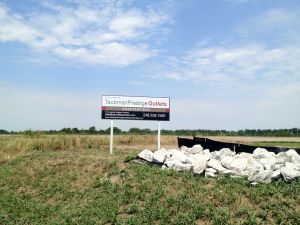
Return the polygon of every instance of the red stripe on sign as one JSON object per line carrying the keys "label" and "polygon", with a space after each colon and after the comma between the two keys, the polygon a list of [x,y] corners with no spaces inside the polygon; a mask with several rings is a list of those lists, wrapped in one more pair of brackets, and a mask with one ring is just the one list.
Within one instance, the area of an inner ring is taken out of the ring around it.
{"label": "red stripe on sign", "polygon": [[166,112],[170,112],[170,111],[169,107],[167,110],[166,108]]}
{"label": "red stripe on sign", "polygon": [[104,106],[100,107],[103,109],[101,110],[106,110],[106,107]]}

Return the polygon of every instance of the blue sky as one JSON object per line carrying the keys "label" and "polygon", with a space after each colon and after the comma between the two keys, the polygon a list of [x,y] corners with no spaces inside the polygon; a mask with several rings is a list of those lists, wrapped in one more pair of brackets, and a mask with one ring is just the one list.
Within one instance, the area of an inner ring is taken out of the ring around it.
{"label": "blue sky", "polygon": [[[33,129],[60,129],[64,127],[87,128],[94,125],[99,129],[106,129],[109,125],[109,121],[100,119],[101,95],[107,94],[140,96],[171,97],[171,121],[161,123],[164,129],[269,129],[300,127],[300,2],[296,0],[249,0],[131,1],[93,0],[37,1],[1,0],[0,5],[0,129],[14,130]],[[145,121],[116,121],[115,125],[123,129],[134,127],[157,129],[157,123]]]}

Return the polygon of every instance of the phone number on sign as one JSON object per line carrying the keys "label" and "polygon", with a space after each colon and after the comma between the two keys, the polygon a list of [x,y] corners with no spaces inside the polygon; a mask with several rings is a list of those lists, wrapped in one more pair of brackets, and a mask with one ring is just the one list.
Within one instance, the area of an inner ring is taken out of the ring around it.
{"label": "phone number on sign", "polygon": [[143,113],[143,117],[150,118],[162,118],[166,117],[166,115],[162,113]]}

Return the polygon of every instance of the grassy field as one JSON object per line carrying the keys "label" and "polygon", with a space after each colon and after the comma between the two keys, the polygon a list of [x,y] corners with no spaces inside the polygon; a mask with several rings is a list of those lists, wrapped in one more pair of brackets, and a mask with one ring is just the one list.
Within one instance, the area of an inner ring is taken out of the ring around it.
{"label": "grassy field", "polygon": [[[262,184],[255,186],[250,186],[248,180],[225,177],[211,179],[200,176],[195,176],[188,172],[183,173],[163,170],[155,166],[123,161],[134,156],[143,148],[155,149],[156,136],[116,136],[115,143],[114,155],[108,155],[109,136],[84,136],[62,135],[60,136],[0,136],[0,224],[172,224],[300,224],[300,179],[287,184],[280,180],[269,184]],[[267,140],[262,138],[250,140],[238,140],[249,143],[279,143],[285,146],[294,145],[299,146],[300,140],[281,139]],[[176,147],[176,136],[162,136],[162,147]]]}
{"label": "grassy field", "polygon": [[250,137],[234,136],[230,137],[226,136],[220,136],[216,137],[210,137],[210,138],[221,141],[235,142],[258,146],[270,146],[283,147],[296,148],[300,148],[300,138],[298,137]]}

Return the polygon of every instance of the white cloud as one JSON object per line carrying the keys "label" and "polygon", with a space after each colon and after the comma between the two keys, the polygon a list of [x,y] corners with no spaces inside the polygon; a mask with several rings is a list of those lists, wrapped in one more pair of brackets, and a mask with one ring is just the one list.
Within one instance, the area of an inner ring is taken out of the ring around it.
{"label": "white cloud", "polygon": [[256,23],[261,23],[264,28],[269,27],[269,28],[289,26],[293,27],[299,25],[300,11],[299,9],[295,10],[288,10],[279,8],[275,8],[263,13],[263,14],[252,20]]}
{"label": "white cloud", "polygon": [[11,15],[7,8],[3,6],[0,3],[0,41],[18,41],[24,43],[26,43],[34,41],[35,39],[39,34],[39,32],[35,30],[35,29],[28,25],[23,23],[22,19],[17,15],[13,13]]}
{"label": "white cloud", "polygon": [[138,80],[132,80],[134,81],[130,81],[130,84],[138,86],[144,86],[148,84],[144,81]]}
{"label": "white cloud", "polygon": [[270,9],[250,18],[236,27],[236,31],[238,35],[245,38],[260,39],[268,39],[271,44],[284,42],[291,41],[299,41],[300,31],[300,7],[296,7],[294,9],[276,8]]}
{"label": "white cloud", "polygon": [[297,8],[288,10],[277,8],[268,10],[255,16],[240,24],[238,30],[239,34],[244,33],[240,37],[234,29],[232,38],[228,38],[226,42],[212,43],[206,40],[198,43],[194,48],[184,52],[180,56],[174,57],[170,57],[163,63],[164,65],[156,77],[161,77],[173,80],[198,82],[219,90],[226,96],[226,93],[232,93],[232,88],[237,95],[247,95],[247,92],[264,92],[271,89],[274,90],[288,85],[300,83],[300,29],[300,10]]}
{"label": "white cloud", "polygon": [[[270,48],[260,44],[236,44],[238,45],[224,46],[218,46],[198,47],[186,53],[175,61],[172,59],[171,64],[178,68],[176,71],[170,70],[163,73],[170,78],[180,76],[183,78],[197,80],[216,80],[215,77],[220,77],[222,81],[241,78],[246,79],[269,78],[273,78],[279,75],[284,79],[287,77],[299,77],[299,71],[300,67],[299,63],[300,57],[300,46],[291,45],[278,48]],[[273,76],[270,72],[274,72]]]}
{"label": "white cloud", "polygon": [[[258,98],[263,99],[270,99],[270,104],[274,101],[276,101],[274,96],[284,95],[285,92],[291,93],[287,99],[292,98],[292,96],[298,96],[296,101],[300,101],[300,83],[300,45],[295,45],[285,46],[278,48],[270,48],[263,45],[255,44],[238,44],[229,46],[219,46],[197,47],[174,60],[174,58],[164,63],[164,67],[158,74],[155,79],[168,79],[180,83],[182,88],[190,84],[189,90],[194,90],[195,97],[198,95],[221,99],[226,102],[231,98],[240,101],[256,101]],[[291,106],[295,110],[295,105]]]}
{"label": "white cloud", "polygon": [[[260,2],[263,0],[225,0],[225,1],[230,3],[234,5],[236,5],[248,3],[255,3]],[[263,1],[268,1],[269,0],[265,0]]]}
{"label": "white cloud", "polygon": [[95,44],[94,49],[89,49],[85,47],[72,48],[68,48],[60,46],[57,47],[53,50],[56,55],[67,59],[71,59],[75,61],[81,62],[85,62],[90,64],[94,64],[96,65],[100,63],[105,65],[116,66],[126,66],[134,63],[141,60],[152,56],[155,52],[154,50],[150,50],[146,47],[140,46],[133,46],[120,43],[116,42],[110,42],[106,44],[96,45]]}
{"label": "white cloud", "polygon": [[76,4],[72,7],[46,2],[41,2],[41,13],[30,12],[21,14],[10,9],[4,5],[0,3],[0,42],[6,42],[11,41],[20,42],[30,47],[34,50],[42,54],[43,53],[65,59],[90,64],[116,66],[126,66],[146,59],[155,55],[156,50],[147,46],[146,43],[151,42],[151,37],[155,37],[164,30],[163,26],[170,22],[169,16],[161,9],[156,9],[153,7],[149,7],[145,10],[129,7],[125,4],[118,4],[109,1],[95,4]]}

